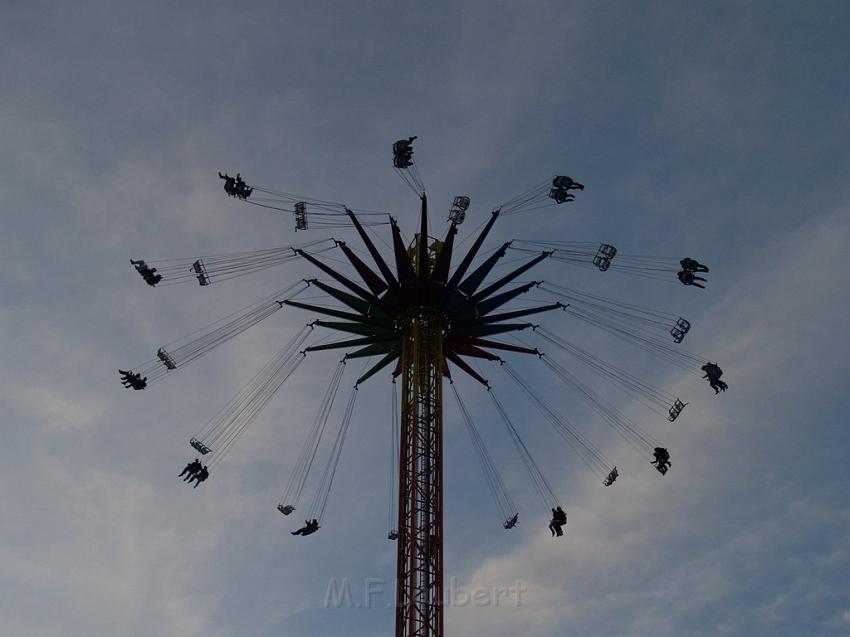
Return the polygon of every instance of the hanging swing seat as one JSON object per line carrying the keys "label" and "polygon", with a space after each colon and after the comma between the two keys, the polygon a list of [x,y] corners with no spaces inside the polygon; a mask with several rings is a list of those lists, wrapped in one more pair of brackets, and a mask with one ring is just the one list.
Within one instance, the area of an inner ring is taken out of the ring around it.
{"label": "hanging swing seat", "polygon": [[202,260],[199,259],[192,263],[192,268],[201,286],[206,286],[210,284],[210,280]]}
{"label": "hanging swing seat", "polygon": [[293,512],[295,511],[295,507],[291,505],[287,505],[279,504],[276,508],[284,515],[289,515]]}
{"label": "hanging swing seat", "polygon": [[165,349],[161,347],[157,351],[157,356],[159,359],[168,370],[172,370],[176,369],[176,364],[173,358]]}
{"label": "hanging swing seat", "polygon": [[212,451],[210,448],[200,441],[193,437],[190,440],[190,445],[200,453],[200,454],[205,455]]}
{"label": "hanging swing seat", "polygon": [[471,201],[468,196],[456,196],[453,201],[448,217],[449,221],[459,226],[465,219],[465,215]]}
{"label": "hanging swing seat", "polygon": [[671,334],[675,343],[680,343],[683,341],[684,337],[689,331],[691,326],[690,322],[681,317],[676,322],[674,326],[670,331]]}
{"label": "hanging swing seat", "polygon": [[681,413],[685,406],[689,403],[683,403],[678,397],[668,411],[668,421],[674,422]]}
{"label": "hanging swing seat", "polygon": [[295,230],[305,230],[308,228],[306,212],[306,204],[303,202],[298,202],[294,204],[294,208]]}
{"label": "hanging swing seat", "polygon": [[604,272],[609,269],[612,260],[617,253],[617,249],[613,245],[607,244],[601,244],[596,254],[593,259],[593,263],[599,270]]}

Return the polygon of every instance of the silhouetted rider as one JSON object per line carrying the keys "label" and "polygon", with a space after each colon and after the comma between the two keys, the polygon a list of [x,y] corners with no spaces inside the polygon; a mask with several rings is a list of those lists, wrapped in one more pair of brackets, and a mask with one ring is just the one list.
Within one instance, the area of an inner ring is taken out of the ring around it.
{"label": "silhouetted rider", "polygon": [[291,532],[292,535],[299,535],[304,536],[309,535],[316,532],[320,528],[317,520],[315,519],[309,521],[305,520],[305,526],[295,531]]}
{"label": "silhouetted rider", "polygon": [[715,391],[715,395],[722,391],[726,391],[728,386],[724,381],[720,380],[723,372],[716,363],[709,362],[702,366],[701,369],[706,374],[702,377],[708,379],[710,385]]}
{"label": "silhouetted rider", "polygon": [[188,476],[186,480],[190,479],[196,474],[201,471],[202,465],[200,461],[196,458],[193,462],[188,463],[181,473],[177,476],[179,477]]}
{"label": "silhouetted rider", "polygon": [[552,510],[553,517],[549,525],[549,528],[553,536],[562,536],[563,534],[562,528],[567,522],[566,514],[560,506],[558,506]]}
{"label": "silhouetted rider", "polygon": [[696,260],[688,257],[686,257],[680,260],[680,264],[683,271],[698,272],[708,272],[709,268]]}
{"label": "silhouetted rider", "polygon": [[190,477],[189,484],[193,480],[197,481],[193,488],[197,488],[201,482],[205,481],[209,476],[209,472],[207,467],[205,464],[197,473]]}
{"label": "silhouetted rider", "polygon": [[678,280],[687,286],[694,286],[705,289],[705,286],[695,281],[706,281],[705,278],[696,276],[693,271],[686,270],[682,270],[677,273]]}
{"label": "silhouetted rider", "polygon": [[654,460],[652,463],[661,474],[664,475],[671,465],[669,453],[667,449],[659,447],[655,447],[653,452]]}

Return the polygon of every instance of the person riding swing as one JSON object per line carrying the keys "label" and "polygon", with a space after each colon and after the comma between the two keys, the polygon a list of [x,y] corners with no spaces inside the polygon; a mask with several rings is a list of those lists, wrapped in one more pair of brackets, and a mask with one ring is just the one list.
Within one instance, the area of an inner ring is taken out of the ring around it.
{"label": "person riding swing", "polygon": [[201,461],[197,458],[192,462],[188,463],[181,473],[177,476],[180,477],[187,476],[184,481],[188,481],[198,473],[201,471],[202,467]]}
{"label": "person riding swing", "polygon": [[295,531],[291,532],[292,535],[297,535],[306,536],[316,532],[320,527],[318,522],[315,518],[310,521],[305,520],[305,525]]}
{"label": "person riding swing", "polygon": [[553,537],[557,536],[559,537],[563,535],[562,527],[566,524],[567,520],[566,514],[560,506],[552,509],[552,519],[549,525],[549,529]]}
{"label": "person riding swing", "polygon": [[666,448],[656,447],[653,452],[654,460],[652,463],[661,474],[665,475],[671,465],[669,452]]}

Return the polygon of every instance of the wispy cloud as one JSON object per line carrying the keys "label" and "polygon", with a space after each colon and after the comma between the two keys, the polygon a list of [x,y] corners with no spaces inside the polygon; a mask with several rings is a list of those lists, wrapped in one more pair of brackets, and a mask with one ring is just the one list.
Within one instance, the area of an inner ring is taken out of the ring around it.
{"label": "wispy cloud", "polygon": [[47,385],[31,386],[20,386],[13,392],[14,400],[21,411],[29,421],[34,422],[52,432],[61,433],[70,433],[88,428],[102,421],[108,407],[106,401],[95,395],[81,395]]}

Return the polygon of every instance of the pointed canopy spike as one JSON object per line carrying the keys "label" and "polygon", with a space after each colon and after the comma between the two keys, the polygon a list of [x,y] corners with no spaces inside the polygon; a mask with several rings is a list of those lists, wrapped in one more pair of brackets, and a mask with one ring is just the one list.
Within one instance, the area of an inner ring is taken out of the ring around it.
{"label": "pointed canopy spike", "polygon": [[450,343],[456,342],[462,345],[467,344],[483,348],[496,349],[518,353],[533,354],[538,355],[539,350],[490,340],[467,336],[455,335],[450,337],[446,340]]}
{"label": "pointed canopy spike", "polygon": [[478,313],[483,316],[503,305],[514,298],[525,293],[535,286],[539,285],[538,281],[533,281],[517,287],[500,294],[493,296],[478,303],[477,306]]}
{"label": "pointed canopy spike", "polygon": [[[379,371],[394,361],[398,359],[400,364],[399,352],[390,352],[376,364],[357,379],[356,384],[359,385]],[[394,372],[393,375],[394,377],[401,373],[398,370],[398,373]]]}
{"label": "pointed canopy spike", "polygon": [[498,322],[549,311],[562,308],[564,304],[558,303],[501,313],[478,318],[466,323],[462,322],[457,325],[462,328],[465,325],[480,325],[494,323]]}
{"label": "pointed canopy spike", "polygon": [[384,355],[390,353],[399,353],[399,344],[390,342],[379,342],[367,346],[353,352],[346,354],[346,359],[365,358],[377,355]]}
{"label": "pointed canopy spike", "polygon": [[342,303],[366,316],[373,316],[377,318],[383,318],[387,323],[391,320],[389,315],[384,310],[376,308],[375,303],[371,304],[355,296],[332,287],[318,280],[313,280],[313,285],[325,292]]}
{"label": "pointed canopy spike", "polygon": [[392,325],[388,321],[384,321],[361,315],[334,309],[301,302],[292,300],[285,300],[282,302],[287,305],[326,315],[359,323],[376,325],[388,327]]}
{"label": "pointed canopy spike", "polygon": [[430,266],[428,256],[428,227],[427,204],[427,197],[423,191],[421,202],[420,227],[418,246],[418,277],[421,284],[428,279],[430,272]]}
{"label": "pointed canopy spike", "polygon": [[398,282],[394,274],[378,251],[368,235],[352,211],[346,208],[346,213],[349,217],[354,225],[363,242],[391,290],[394,290],[397,294],[399,287]]}
{"label": "pointed canopy spike", "polygon": [[432,272],[431,281],[437,284],[445,284],[448,277],[452,255],[454,239],[457,233],[457,225],[452,222],[441,248]]}
{"label": "pointed canopy spike", "polygon": [[469,302],[476,303],[486,298],[536,265],[544,259],[549,257],[552,253],[551,251],[545,251],[539,255],[485,288],[471,297]]}
{"label": "pointed canopy spike", "polygon": [[449,351],[451,351],[459,355],[472,357],[492,361],[497,361],[501,360],[499,356],[493,353],[469,344],[461,344]]}
{"label": "pointed canopy spike", "polygon": [[347,246],[344,241],[338,241],[337,244],[349,260],[360,276],[375,296],[382,294],[389,287],[383,280]]}
{"label": "pointed canopy spike", "polygon": [[306,352],[311,352],[345,348],[366,345],[370,345],[376,343],[397,340],[397,335],[392,335],[388,336],[375,336],[351,339],[318,345],[310,346],[305,349]]}
{"label": "pointed canopy spike", "polygon": [[494,224],[501,210],[497,209],[491,213],[492,217],[488,221],[484,228],[475,241],[469,251],[463,259],[447,284],[447,290],[453,289],[463,277]]}
{"label": "pointed canopy spike", "polygon": [[453,353],[447,353],[445,357],[450,360],[462,370],[470,376],[486,387],[489,387],[489,382],[474,370],[464,361],[460,357]]}
{"label": "pointed canopy spike", "polygon": [[316,320],[315,325],[339,331],[367,336],[388,335],[393,334],[392,328],[388,328],[361,323],[334,321]]}
{"label": "pointed canopy spike", "polygon": [[486,260],[458,286],[458,289],[468,297],[474,293],[499,260],[506,254],[508,248],[512,242],[506,242],[492,255]]}
{"label": "pointed canopy spike", "polygon": [[403,242],[397,223],[393,222],[392,227],[393,243],[399,282],[402,287],[406,287],[414,285],[417,279],[412,263]]}
{"label": "pointed canopy spike", "polygon": [[532,323],[510,323],[508,324],[476,325],[466,327],[452,328],[456,333],[463,336],[484,336],[514,331],[520,331],[532,327]]}
{"label": "pointed canopy spike", "polygon": [[383,305],[378,297],[355,283],[335,270],[304,251],[299,249],[295,252],[306,259],[347,288],[363,299],[377,306]]}

